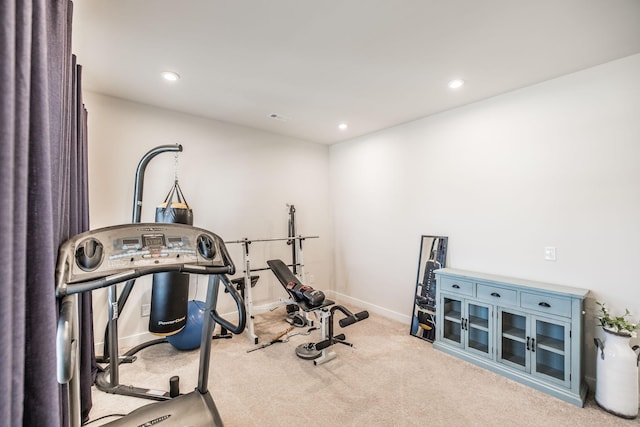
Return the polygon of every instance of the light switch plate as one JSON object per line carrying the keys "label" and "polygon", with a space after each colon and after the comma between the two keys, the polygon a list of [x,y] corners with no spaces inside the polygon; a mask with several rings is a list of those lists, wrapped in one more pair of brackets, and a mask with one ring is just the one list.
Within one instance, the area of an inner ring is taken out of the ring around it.
{"label": "light switch plate", "polygon": [[545,247],[544,250],[544,259],[550,261],[556,261],[556,247]]}

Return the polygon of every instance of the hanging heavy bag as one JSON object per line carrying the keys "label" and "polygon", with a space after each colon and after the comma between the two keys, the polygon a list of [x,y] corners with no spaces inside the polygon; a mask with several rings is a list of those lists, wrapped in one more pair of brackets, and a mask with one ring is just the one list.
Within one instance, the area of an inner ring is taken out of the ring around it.
{"label": "hanging heavy bag", "polygon": [[[168,336],[177,333],[186,326],[188,308],[189,274],[175,272],[155,273],[153,279],[149,325],[149,331],[157,335]],[[189,225],[193,225],[193,214],[184,197],[177,180],[167,195],[164,202],[156,208],[156,222],[167,223],[177,223]]]}

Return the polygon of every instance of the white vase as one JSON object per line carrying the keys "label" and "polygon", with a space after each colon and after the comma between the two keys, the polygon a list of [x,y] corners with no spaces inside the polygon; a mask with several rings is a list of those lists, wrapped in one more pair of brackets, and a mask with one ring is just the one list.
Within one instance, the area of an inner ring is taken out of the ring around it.
{"label": "white vase", "polygon": [[621,335],[603,328],[605,332],[605,342],[596,339],[597,355],[597,373],[595,399],[597,404],[608,412],[624,418],[636,418],[638,414],[638,359],[636,354],[629,344],[630,337]]}

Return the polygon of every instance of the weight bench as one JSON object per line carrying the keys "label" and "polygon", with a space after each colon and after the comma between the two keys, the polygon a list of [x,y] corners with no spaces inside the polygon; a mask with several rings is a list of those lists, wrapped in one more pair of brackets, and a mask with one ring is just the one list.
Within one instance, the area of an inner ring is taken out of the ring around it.
{"label": "weight bench", "polygon": [[326,350],[336,343],[352,346],[354,345],[345,340],[345,334],[333,335],[333,319],[335,311],[341,311],[346,317],[339,320],[339,325],[344,328],[352,324],[368,318],[369,314],[365,311],[355,314],[343,306],[335,305],[334,301],[325,298],[324,293],[309,286],[303,285],[282,260],[270,260],[266,263],[295,303],[306,315],[312,313],[320,317],[321,327],[321,341],[317,343],[309,343],[298,346],[295,353],[303,359],[314,360],[314,365],[318,365],[331,360],[336,357],[335,352]]}

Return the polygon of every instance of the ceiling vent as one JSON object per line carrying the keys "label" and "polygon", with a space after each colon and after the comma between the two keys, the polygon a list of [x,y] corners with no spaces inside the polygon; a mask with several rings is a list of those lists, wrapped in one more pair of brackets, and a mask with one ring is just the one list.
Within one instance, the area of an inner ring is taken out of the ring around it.
{"label": "ceiling vent", "polygon": [[276,120],[285,122],[289,121],[290,118],[286,116],[276,113],[272,113],[267,116],[270,118]]}

